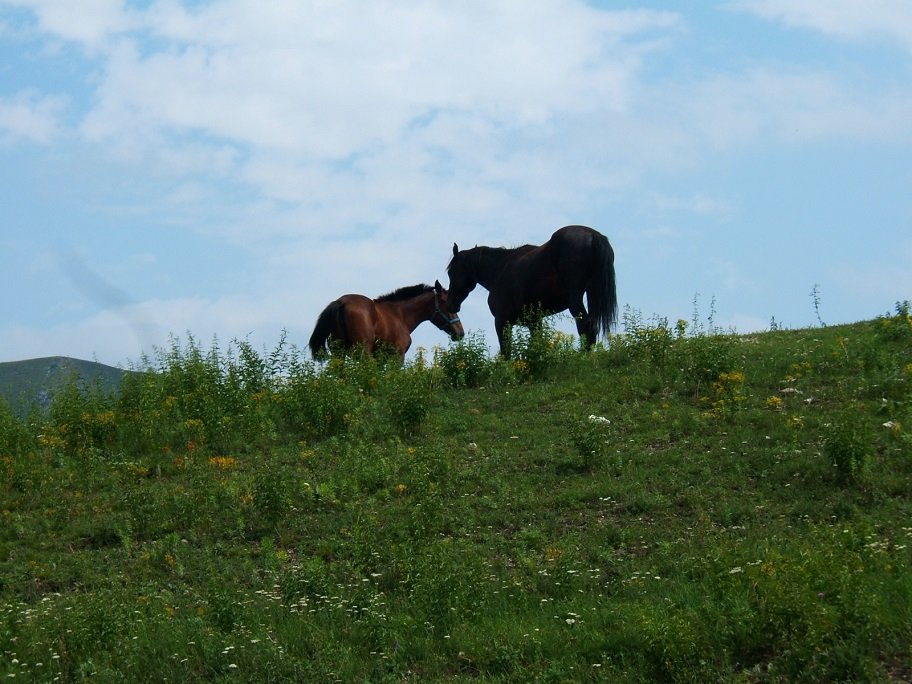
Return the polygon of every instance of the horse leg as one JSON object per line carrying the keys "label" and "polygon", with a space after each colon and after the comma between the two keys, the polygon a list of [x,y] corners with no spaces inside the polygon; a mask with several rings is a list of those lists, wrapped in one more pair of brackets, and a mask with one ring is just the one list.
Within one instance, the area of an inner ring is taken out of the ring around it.
{"label": "horse leg", "polygon": [[584,349],[590,349],[594,343],[597,335],[595,323],[583,305],[583,293],[581,292],[573,296],[569,309],[575,320],[579,336]]}
{"label": "horse leg", "polygon": [[510,346],[511,326],[510,321],[500,317],[495,316],[495,327],[499,343],[501,355],[506,359],[510,359]]}

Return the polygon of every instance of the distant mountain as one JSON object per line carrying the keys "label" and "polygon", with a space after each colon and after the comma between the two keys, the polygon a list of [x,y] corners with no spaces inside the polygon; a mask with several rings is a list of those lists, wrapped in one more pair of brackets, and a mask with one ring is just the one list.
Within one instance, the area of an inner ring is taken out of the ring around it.
{"label": "distant mountain", "polygon": [[0,397],[6,400],[14,411],[21,414],[28,411],[35,404],[45,408],[49,406],[54,392],[67,382],[75,375],[88,384],[98,381],[102,387],[113,391],[119,388],[123,377],[129,371],[99,363],[65,357],[49,357],[12,362],[0,362]]}

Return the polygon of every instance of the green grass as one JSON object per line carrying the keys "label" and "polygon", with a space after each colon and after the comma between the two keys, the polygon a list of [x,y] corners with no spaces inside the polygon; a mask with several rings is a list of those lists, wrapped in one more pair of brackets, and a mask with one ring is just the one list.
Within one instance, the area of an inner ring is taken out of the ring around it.
{"label": "green grass", "polygon": [[74,389],[58,393],[47,415],[21,420],[0,403],[0,677],[17,681],[321,681],[676,682],[907,681],[912,673],[912,321],[904,303],[895,312],[855,325],[740,336],[626,314],[624,332],[589,354],[547,328],[517,344],[518,359],[490,360],[477,336],[403,366],[384,360],[335,359],[318,367],[284,343],[264,357],[242,342],[225,351],[176,342],[127,378],[120,395]]}

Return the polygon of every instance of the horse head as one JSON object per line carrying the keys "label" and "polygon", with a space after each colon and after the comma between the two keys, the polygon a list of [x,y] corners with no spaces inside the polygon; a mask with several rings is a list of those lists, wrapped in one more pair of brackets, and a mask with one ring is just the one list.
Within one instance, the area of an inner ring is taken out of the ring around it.
{"label": "horse head", "polygon": [[463,338],[465,334],[463,326],[456,312],[451,309],[449,303],[449,294],[447,290],[443,288],[438,279],[434,284],[435,302],[435,309],[430,321],[437,327],[451,336],[452,340],[457,341]]}
{"label": "horse head", "polygon": [[460,310],[461,305],[478,283],[475,264],[470,250],[460,251],[456,243],[453,244],[453,256],[447,268],[449,279],[449,301],[450,311],[457,314]]}

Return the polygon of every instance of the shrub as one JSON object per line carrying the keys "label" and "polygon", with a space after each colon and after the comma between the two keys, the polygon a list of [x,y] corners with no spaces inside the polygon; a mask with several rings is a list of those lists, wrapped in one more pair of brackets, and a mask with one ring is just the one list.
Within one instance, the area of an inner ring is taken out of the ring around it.
{"label": "shrub", "polygon": [[576,352],[574,340],[571,336],[556,331],[549,317],[533,316],[529,318],[535,322],[525,332],[515,327],[509,331],[511,342],[511,367],[518,379],[522,380],[542,378],[547,371],[556,367],[560,362]]}
{"label": "shrub", "polygon": [[344,378],[327,373],[318,373],[310,366],[305,366],[288,379],[280,393],[279,410],[282,427],[297,437],[315,439],[322,439],[344,432],[350,424],[358,402],[358,390],[347,384]]}
{"label": "shrub", "polygon": [[430,388],[412,373],[396,373],[388,379],[391,389],[391,394],[387,400],[387,409],[389,413],[391,423],[401,436],[408,436],[415,434],[425,420],[429,412]]}
{"label": "shrub", "polygon": [[865,479],[870,467],[870,442],[868,433],[865,426],[849,419],[844,418],[832,424],[824,442],[824,452],[831,461],[835,470],[837,481],[843,484],[855,484]]}
{"label": "shrub", "polygon": [[877,329],[878,335],[882,339],[895,341],[902,340],[909,340],[912,336],[912,305],[909,300],[900,302],[896,302],[894,315],[887,314],[878,318],[878,325]]}
{"label": "shrub", "polygon": [[491,371],[491,362],[488,356],[488,351],[483,335],[479,333],[473,333],[445,349],[436,349],[434,356],[434,365],[442,369],[444,376],[449,384],[458,388],[471,388],[480,386],[487,378]]}
{"label": "shrub", "polygon": [[716,333],[699,333],[694,336],[679,338],[672,353],[674,367],[679,375],[679,380],[685,392],[699,393],[702,388],[717,381],[723,375],[736,371],[736,340],[732,334]]}
{"label": "shrub", "polygon": [[613,341],[612,350],[623,355],[632,361],[644,361],[648,363],[655,369],[661,371],[666,367],[666,363],[674,342],[674,338],[670,329],[666,318],[654,317],[650,323],[644,322],[640,313],[627,306],[622,318],[624,332],[616,336]]}
{"label": "shrub", "polygon": [[586,472],[592,472],[604,464],[607,460],[611,445],[610,438],[610,420],[601,416],[591,415],[584,419],[569,420],[571,426],[570,435],[575,448],[581,460],[581,469]]}
{"label": "shrub", "polygon": [[31,445],[32,439],[24,423],[16,417],[5,399],[0,398],[0,457],[15,455],[21,453]]}

